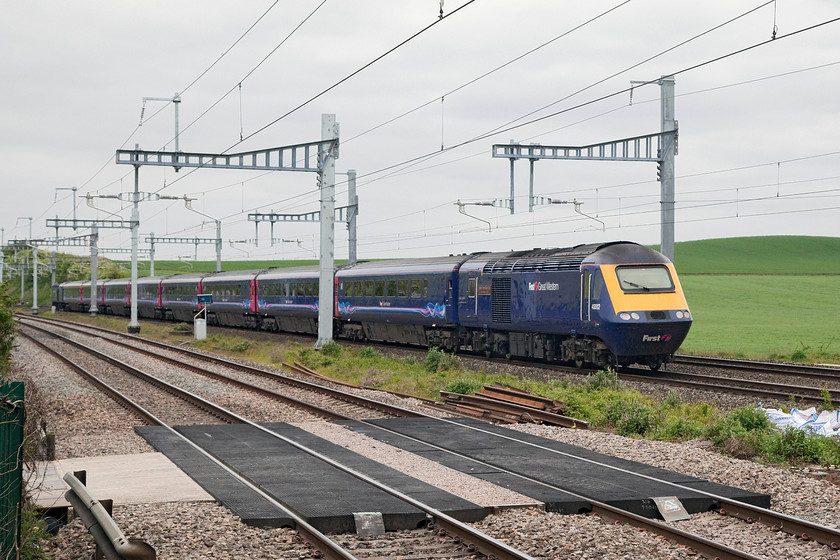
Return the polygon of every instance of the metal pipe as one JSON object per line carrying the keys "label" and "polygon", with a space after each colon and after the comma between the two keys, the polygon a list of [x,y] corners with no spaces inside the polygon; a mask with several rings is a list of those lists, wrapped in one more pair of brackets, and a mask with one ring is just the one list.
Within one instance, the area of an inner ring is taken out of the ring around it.
{"label": "metal pipe", "polygon": [[[85,486],[71,471],[64,475],[63,479],[70,487],[73,494],[81,500],[81,508],[74,505],[77,512],[85,511],[93,517],[102,531],[101,535],[98,531],[90,530],[103,550],[108,550],[108,543],[118,555],[117,560],[124,558],[126,560],[156,560],[156,551],[145,542],[134,539],[127,539],[100,502],[92,497]],[[89,531],[94,525],[89,525],[84,516],[80,515]],[[106,547],[98,540],[103,538],[104,533]]]}

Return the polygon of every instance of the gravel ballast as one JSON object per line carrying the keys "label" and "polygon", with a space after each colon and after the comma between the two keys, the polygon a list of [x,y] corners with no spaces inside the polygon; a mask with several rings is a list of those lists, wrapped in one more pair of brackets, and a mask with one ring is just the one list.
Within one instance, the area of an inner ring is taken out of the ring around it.
{"label": "gravel ballast", "polygon": [[[630,439],[607,433],[533,425],[515,425],[515,429],[724,484],[772,495],[772,509],[832,527],[840,526],[840,486],[790,470],[724,456],[711,449],[709,443],[700,439],[681,444]],[[312,558],[312,550],[298,542],[293,532],[285,529],[266,530],[246,526],[221,506],[211,503],[167,503],[124,506],[116,503],[113,514],[126,536],[141,538],[157,548],[159,558],[186,559],[213,558]],[[12,378],[25,380],[45,399],[44,414],[49,431],[56,435],[56,452],[59,458],[149,452],[153,449],[130,428],[138,421],[93,389],[70,370],[21,337],[14,348],[15,369]],[[696,558],[694,552],[654,535],[628,526],[611,524],[591,515],[564,516],[546,513],[536,508],[516,508],[490,516],[475,526],[538,558]],[[340,427],[298,417],[293,422],[317,434],[481,504],[510,505],[529,501],[492,485],[470,485],[467,491],[460,473],[437,471],[406,451],[397,452],[380,443],[374,444]],[[840,552],[780,533],[757,524],[748,527],[744,522],[708,512],[676,524],[681,529],[724,542],[762,558],[823,558],[840,560]],[[92,558],[92,539],[77,519],[44,544],[46,552],[58,559]]]}

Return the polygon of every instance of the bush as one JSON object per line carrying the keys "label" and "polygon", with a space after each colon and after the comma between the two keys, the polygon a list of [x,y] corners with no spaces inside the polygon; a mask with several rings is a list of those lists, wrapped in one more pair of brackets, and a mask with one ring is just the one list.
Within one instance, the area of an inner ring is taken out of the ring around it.
{"label": "bush", "polygon": [[587,388],[592,391],[602,389],[617,390],[621,388],[621,384],[618,378],[617,372],[611,368],[608,367],[603,370],[599,370],[593,374],[589,374],[587,378],[588,382]]}
{"label": "bush", "polygon": [[340,357],[342,352],[342,348],[339,344],[332,340],[325,343],[321,348],[321,353],[325,356],[336,358]]}
{"label": "bush", "polygon": [[380,357],[381,355],[378,350],[374,348],[366,346],[359,351],[359,357],[365,359],[374,359]]}
{"label": "bush", "polygon": [[761,409],[749,407],[739,407],[730,412],[730,416],[747,431],[757,430],[759,431],[772,429],[772,425],[769,418],[765,412]]}
{"label": "bush", "polygon": [[445,371],[458,370],[463,369],[460,360],[457,356],[445,352],[437,348],[430,348],[423,364],[425,370],[431,373]]}
{"label": "bush", "polygon": [[616,428],[617,433],[623,436],[642,436],[654,428],[657,423],[656,415],[651,407],[644,405],[634,399],[630,401],[616,401],[608,404],[605,410],[605,414],[607,421]]}
{"label": "bush", "polygon": [[477,381],[470,379],[460,378],[449,383],[444,389],[444,391],[467,395],[475,393],[481,389],[481,384]]}
{"label": "bush", "polygon": [[0,286],[0,376],[4,375],[9,371],[10,363],[10,355],[13,347],[15,331],[14,331],[13,302],[8,290],[8,284],[4,282]]}

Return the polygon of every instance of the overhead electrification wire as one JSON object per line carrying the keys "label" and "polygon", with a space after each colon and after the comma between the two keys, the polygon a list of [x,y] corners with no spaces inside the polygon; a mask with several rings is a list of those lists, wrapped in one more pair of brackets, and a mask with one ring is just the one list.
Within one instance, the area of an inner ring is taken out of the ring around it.
{"label": "overhead electrification wire", "polygon": [[[511,129],[504,129],[516,122],[546,109],[571,98],[598,85],[638,67],[691,42],[751,14],[775,1],[776,0],[770,0],[762,4],[707,30],[681,42],[628,67],[576,91],[542,107],[532,111],[498,127],[500,133]],[[657,82],[654,80],[640,85],[644,85]],[[634,87],[639,87],[639,83]],[[633,89],[631,86],[628,91]]]}
{"label": "overhead electrification wire", "polygon": [[[477,0],[467,0],[466,2],[451,12],[441,16],[436,20],[385,52],[317,94],[313,96],[277,118],[245,137],[246,140],[265,130],[309,104],[365,70],[427,31],[476,1]],[[237,145],[233,145],[228,150]]]}
{"label": "overhead electrification wire", "polygon": [[431,100],[377,125],[345,140],[342,142],[346,143],[394,122],[457,92],[534,53],[564,37],[592,23],[623,6],[629,3],[632,0],[626,0],[613,7],[568,30],[516,57],[492,69],[447,92],[440,95]]}
{"label": "overhead electrification wire", "polygon": [[187,91],[204,76],[219,62],[255,27],[259,24],[262,20],[279,2],[279,0],[275,0],[252,25],[247,28],[239,38],[235,41],[212,63],[206,69],[184,88],[179,92],[182,94]]}
{"label": "overhead electrification wire", "polygon": [[[276,0],[253,22],[245,31],[241,36],[237,39],[211,64],[185,87],[180,90],[181,94],[187,91],[201,79],[237,45],[280,1]],[[113,160],[115,155],[111,154],[99,170],[78,188],[82,188],[86,186],[98,176]],[[122,144],[120,144],[120,150],[126,145],[142,126],[139,123]],[[148,117],[146,121],[151,120],[166,108],[169,103],[166,103]],[[131,174],[130,170],[126,175]]]}
{"label": "overhead electrification wire", "polygon": [[[372,60],[308,99],[231,145],[220,153],[225,154],[238,145],[269,128],[352,78],[386,57],[448,18],[475,2],[477,0],[467,0],[464,4],[447,14],[434,21]],[[156,193],[190,175],[202,167],[195,167],[171,183],[155,191]],[[235,90],[237,86],[233,86],[224,96]],[[222,100],[220,98],[213,106]],[[206,110],[199,118],[208,112]]]}
{"label": "overhead electrification wire", "polygon": [[[628,93],[632,87],[626,87],[612,93],[606,94],[522,123],[511,125],[504,128],[497,128],[490,131],[447,147],[442,151],[437,150],[407,159],[358,176],[357,179],[369,177],[404,166],[414,165],[448,152],[479,141],[485,140],[493,136],[515,130],[588,106],[595,104],[614,97]],[[728,53],[667,74],[671,76],[677,76],[749,51],[771,43],[775,43],[794,36],[840,21],[840,17],[815,24],[786,34],[780,35],[773,39],[762,41]],[[646,81],[643,85],[656,83],[660,78]],[[640,84],[635,84],[632,88],[637,88]]]}
{"label": "overhead electrification wire", "polygon": [[[233,86],[219,98],[209,106],[182,130],[183,133],[194,125],[229,95],[238,89],[241,91],[241,85],[246,80],[261,66],[285,43],[310,19],[314,16],[317,11],[325,4],[327,0],[323,0],[294,28],[258,63],[243,77]],[[241,131],[240,134],[240,140],[234,146],[247,140],[248,137],[243,138]],[[224,153],[232,148],[228,148]]]}

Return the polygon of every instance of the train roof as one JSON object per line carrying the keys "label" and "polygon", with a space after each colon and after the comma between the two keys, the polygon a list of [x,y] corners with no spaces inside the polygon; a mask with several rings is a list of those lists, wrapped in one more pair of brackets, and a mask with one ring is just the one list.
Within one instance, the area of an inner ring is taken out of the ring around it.
{"label": "train roof", "polygon": [[296,279],[318,277],[320,273],[320,267],[313,265],[308,266],[288,267],[274,267],[261,271],[258,277],[258,281],[264,281],[290,279]]}
{"label": "train roof", "polygon": [[662,263],[669,262],[662,254],[634,242],[617,241],[607,243],[585,244],[564,248],[535,249],[515,252],[478,254],[470,261],[464,264],[461,270],[480,270],[484,273],[495,273],[578,270],[582,264],[617,264],[642,262],[647,263]]}
{"label": "train roof", "polygon": [[239,270],[235,271],[218,272],[206,275],[202,281],[206,283],[240,281],[250,281],[263,271],[261,270]]}
{"label": "train roof", "polygon": [[447,257],[404,259],[360,262],[342,267],[336,273],[336,278],[373,275],[380,274],[416,274],[442,272],[448,272],[456,269],[466,261],[473,257],[473,255],[451,255]]}
{"label": "train roof", "polygon": [[205,277],[212,273],[189,273],[187,274],[181,274],[163,277],[161,280],[161,284],[188,283],[196,283]]}

